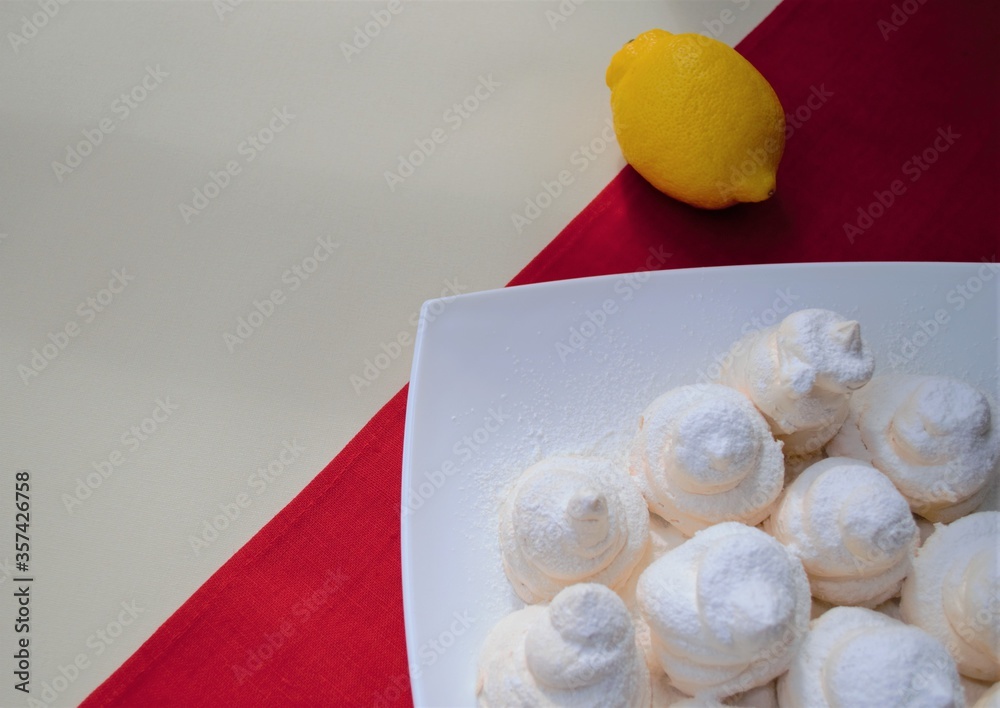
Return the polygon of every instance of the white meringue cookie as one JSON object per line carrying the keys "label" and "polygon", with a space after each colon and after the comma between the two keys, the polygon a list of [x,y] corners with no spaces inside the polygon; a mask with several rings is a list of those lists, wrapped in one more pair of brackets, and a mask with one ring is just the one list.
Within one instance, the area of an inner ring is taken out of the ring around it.
{"label": "white meringue cookie", "polygon": [[806,631],[811,604],[807,578],[800,562],[788,549],[759,529],[729,521],[705,529],[649,566],[639,579],[637,597],[639,608],[650,628],[653,650],[671,681],[680,690],[699,699],[721,699],[767,683],[786,670]]}
{"label": "white meringue cookie", "polygon": [[835,605],[858,605],[872,607],[898,594],[903,579],[909,571],[919,539],[919,532],[907,502],[887,477],[870,465],[850,458],[834,457],[813,464],[786,488],[765,528],[799,557],[808,574],[813,596]]}
{"label": "white meringue cookie", "polygon": [[644,412],[629,452],[629,472],[636,480],[651,510],[671,523],[688,536],[715,523],[733,520],[756,526],[768,515],[783,486],[784,464],[780,444],[774,440],[764,418],[742,394],[725,386],[710,384],[677,387],[657,398]]}
{"label": "white meringue cookie", "polygon": [[868,382],[874,371],[874,357],[861,337],[859,324],[828,310],[807,309],[790,314],[779,324],[751,333],[733,345],[719,381],[744,393],[766,417],[776,438],[785,443],[785,454],[789,456],[803,455],[819,449],[837,432],[847,415],[847,405],[851,392]]}
{"label": "white meringue cookie", "polygon": [[602,585],[586,583],[571,586],[558,593],[550,604],[530,606],[505,617],[491,631],[481,651],[476,689],[478,706],[504,708],[512,706],[573,706],[600,708],[642,708],[650,705],[650,675],[636,640],[631,619],[623,602],[613,591]]}
{"label": "white meringue cookie", "polygon": [[889,706],[940,708],[964,706],[964,695],[955,664],[942,644],[921,629],[904,624],[875,611],[856,607],[835,607],[813,621],[805,641],[787,673],[778,680],[778,705],[817,708],[882,708]]}
{"label": "white meringue cookie", "polygon": [[649,515],[641,494],[625,471],[606,459],[565,456],[548,458],[528,468],[517,481],[502,505],[500,516],[500,544],[505,571],[519,597],[529,604],[551,599],[564,587],[581,582],[595,582],[620,590],[647,548],[649,530]]}
{"label": "white meringue cookie", "polygon": [[901,614],[906,621],[924,629],[944,644],[955,659],[961,673],[977,680],[1000,681],[1000,540],[1000,512],[977,512],[945,526],[940,525],[919,550],[910,575],[903,584],[900,606]]}
{"label": "white meringue cookie", "polygon": [[972,386],[953,378],[937,376],[893,375],[875,378],[851,397],[849,416],[839,433],[827,446],[827,454],[848,456],[868,461],[887,475],[907,498],[913,511],[933,521],[947,523],[975,510],[984,500],[1000,459],[1000,429],[986,397]]}

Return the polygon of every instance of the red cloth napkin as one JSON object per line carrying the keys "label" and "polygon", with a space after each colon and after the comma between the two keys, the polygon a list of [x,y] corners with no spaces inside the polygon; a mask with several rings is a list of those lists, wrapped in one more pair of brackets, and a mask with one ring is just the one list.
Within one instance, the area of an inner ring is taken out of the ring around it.
{"label": "red cloth napkin", "polygon": [[[637,270],[767,262],[857,260],[992,260],[998,248],[995,38],[997,11],[991,0],[950,4],[941,0],[786,0],[738,48],[771,81],[791,119],[776,196],[766,203],[713,212],[695,210],[657,193],[628,167],[511,282],[517,284]],[[406,396],[404,387],[311,483],[217,572],[106,682],[89,696],[84,706],[229,705],[408,705],[410,701],[401,598],[399,515],[401,456]],[[656,249],[673,254],[660,263]]]}

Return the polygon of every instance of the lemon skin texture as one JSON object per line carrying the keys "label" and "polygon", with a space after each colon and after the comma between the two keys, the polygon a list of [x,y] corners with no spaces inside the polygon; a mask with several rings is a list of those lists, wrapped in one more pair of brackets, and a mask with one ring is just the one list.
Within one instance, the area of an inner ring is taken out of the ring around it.
{"label": "lemon skin texture", "polygon": [[612,117],[619,145],[627,162],[657,189],[681,201],[704,209],[720,209],[742,202],[760,202],[770,197],[776,189],[776,173],[784,150],[785,122],[781,103],[767,80],[744,58],[728,45],[698,34],[674,34],[661,30],[651,30],[630,41],[614,55],[605,75],[611,94]]}

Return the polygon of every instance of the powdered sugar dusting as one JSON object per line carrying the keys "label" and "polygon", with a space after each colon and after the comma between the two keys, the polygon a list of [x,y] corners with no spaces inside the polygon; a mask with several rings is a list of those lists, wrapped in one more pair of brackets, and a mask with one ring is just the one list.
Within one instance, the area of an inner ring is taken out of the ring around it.
{"label": "powdered sugar dusting", "polygon": [[650,565],[639,579],[636,592],[637,602],[655,640],[653,645],[659,661],[676,686],[688,694],[708,698],[722,698],[765,683],[783,673],[806,632],[811,604],[808,583],[802,566],[787,548],[760,530],[729,521],[709,527]]}
{"label": "powdered sugar dusting", "polygon": [[505,572],[521,598],[530,603],[548,600],[571,583],[587,582],[600,583],[616,590],[622,587],[645,550],[648,538],[649,516],[644,500],[621,468],[610,461],[600,458],[573,456],[546,457],[525,471],[503,501],[500,511],[500,538]]}
{"label": "powdered sugar dusting", "polygon": [[[517,380],[516,388],[536,392],[531,402],[508,401],[519,434],[509,444],[489,449],[489,466],[475,458],[463,468],[466,484],[477,489],[473,504],[462,513],[461,523],[467,540],[481,545],[488,538],[491,546],[482,550],[499,555],[498,529],[500,509],[520,474],[531,465],[550,457],[572,455],[607,459],[624,469],[628,447],[637,429],[640,415],[655,394],[671,385],[670,372],[648,372],[639,364],[636,349],[643,346],[642,338],[629,337],[612,329],[607,336],[576,356],[589,358],[585,366],[575,366],[573,361],[561,363],[555,351],[548,360],[534,362],[509,351],[510,368]],[[498,605],[504,612],[522,605],[502,581],[493,597],[505,598]],[[597,377],[584,373],[596,367],[601,371]]]}
{"label": "powdered sugar dusting", "polygon": [[[409,490],[420,488],[427,505],[413,504],[419,519],[407,523],[411,540],[405,543],[404,586],[408,605],[407,629],[412,657],[452,621],[449,612],[473,609],[477,623],[415,683],[433,689],[437,702],[462,702],[472,693],[471,680],[465,677],[490,625],[521,604],[503,574],[498,539],[498,510],[512,483],[528,466],[552,454],[578,454],[623,459],[643,409],[657,396],[678,385],[713,381],[733,341],[777,323],[790,311],[810,307],[828,308],[860,323],[883,372],[890,369],[949,374],[966,380],[996,400],[997,383],[996,288],[956,306],[950,298],[956,284],[964,283],[977,267],[957,265],[828,265],[698,270],[656,274],[643,283],[631,283],[622,276],[457,298],[423,340],[422,382],[414,440],[426,441],[414,455]],[[497,433],[475,436],[491,408],[500,407],[506,420]],[[932,319],[943,308],[951,317],[935,336],[917,336],[920,325]],[[606,300],[618,308],[600,327],[587,326],[588,314],[596,312]],[[464,389],[462,396],[445,393],[452,387]],[[562,357],[556,347],[569,344]],[[474,448],[461,441],[471,436]],[[463,684],[453,689],[456,674]]]}
{"label": "powdered sugar dusting", "polygon": [[933,521],[950,521],[980,506],[997,474],[997,465],[1000,460],[1000,420],[992,413],[988,397],[965,382],[946,376],[896,375],[876,377],[851,398],[848,418],[827,449],[830,454],[848,456],[868,461],[887,475],[907,498],[913,510]]}

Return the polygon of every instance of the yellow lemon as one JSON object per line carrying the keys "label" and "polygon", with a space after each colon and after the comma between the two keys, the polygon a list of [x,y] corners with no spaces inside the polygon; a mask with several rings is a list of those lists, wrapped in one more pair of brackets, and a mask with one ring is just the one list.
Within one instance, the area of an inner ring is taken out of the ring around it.
{"label": "yellow lemon", "polygon": [[778,165],[784,149],[785,133],[784,113],[778,98],[768,81],[745,59],[728,45],[698,34],[674,34],[656,28],[635,38],[615,54],[606,72],[615,130],[624,157],[641,175],[662,192],[699,208],[720,209],[738,202],[762,202],[774,193]]}

